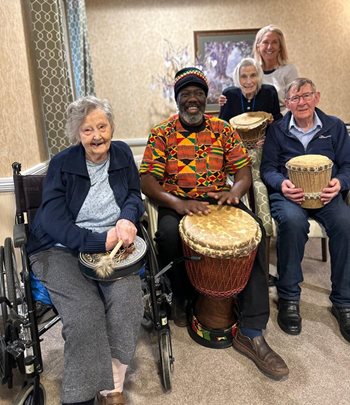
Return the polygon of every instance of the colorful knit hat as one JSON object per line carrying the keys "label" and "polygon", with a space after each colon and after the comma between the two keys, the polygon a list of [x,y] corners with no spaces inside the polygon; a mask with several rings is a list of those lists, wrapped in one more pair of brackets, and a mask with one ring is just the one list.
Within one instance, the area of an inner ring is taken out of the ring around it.
{"label": "colorful knit hat", "polygon": [[175,76],[174,85],[175,100],[177,100],[178,95],[181,89],[188,86],[199,86],[204,92],[207,97],[208,91],[208,82],[206,77],[202,71],[195,67],[185,67],[177,72]]}

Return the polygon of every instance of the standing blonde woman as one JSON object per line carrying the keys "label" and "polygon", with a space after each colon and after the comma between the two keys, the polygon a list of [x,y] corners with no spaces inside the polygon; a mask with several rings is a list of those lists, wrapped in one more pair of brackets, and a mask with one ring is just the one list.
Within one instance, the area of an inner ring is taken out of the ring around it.
{"label": "standing blonde woman", "polygon": [[263,71],[263,83],[273,85],[277,91],[279,99],[281,111],[283,115],[287,112],[284,102],[285,90],[286,86],[298,77],[298,72],[294,64],[288,63],[288,57],[285,38],[281,29],[274,25],[269,25],[260,29],[256,35],[255,41],[253,47],[254,58],[261,64]]}

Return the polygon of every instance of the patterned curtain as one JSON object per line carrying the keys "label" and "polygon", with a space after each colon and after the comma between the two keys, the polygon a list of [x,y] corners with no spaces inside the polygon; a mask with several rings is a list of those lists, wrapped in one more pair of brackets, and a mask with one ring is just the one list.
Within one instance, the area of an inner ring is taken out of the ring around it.
{"label": "patterned curtain", "polygon": [[[31,27],[31,36],[36,63],[38,80],[40,87],[45,137],[50,158],[70,145],[64,130],[67,105],[76,98],[86,94],[94,94],[94,88],[90,57],[87,44],[87,34],[85,8],[85,0],[68,0],[64,2],[60,0],[29,0]],[[70,24],[66,23],[66,5],[68,18]]]}
{"label": "patterned curtain", "polygon": [[87,95],[95,95],[92,67],[87,32],[87,27],[85,5],[84,0],[71,0],[66,2],[67,28],[69,36],[69,40],[71,55],[71,59],[74,82],[75,98],[78,98]]}

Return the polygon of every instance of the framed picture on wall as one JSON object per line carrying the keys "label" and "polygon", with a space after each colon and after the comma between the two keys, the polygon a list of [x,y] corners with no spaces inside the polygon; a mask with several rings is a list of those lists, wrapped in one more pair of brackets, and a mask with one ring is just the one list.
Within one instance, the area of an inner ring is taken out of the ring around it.
{"label": "framed picture on wall", "polygon": [[241,59],[247,57],[252,57],[252,53],[255,36],[259,29],[244,29],[240,30],[225,30],[203,31],[194,31],[194,44],[196,65],[202,69],[208,78],[209,84],[209,92],[207,102],[207,112],[217,114],[219,111],[218,97],[222,94],[222,90],[229,86],[233,86],[233,80],[232,78],[234,69]]}

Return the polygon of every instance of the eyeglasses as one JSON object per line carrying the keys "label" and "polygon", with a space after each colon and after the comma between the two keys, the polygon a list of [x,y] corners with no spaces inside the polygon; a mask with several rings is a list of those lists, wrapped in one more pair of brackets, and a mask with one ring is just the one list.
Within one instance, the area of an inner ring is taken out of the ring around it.
{"label": "eyeglasses", "polygon": [[287,99],[290,103],[295,104],[299,103],[301,98],[305,101],[311,101],[313,98],[314,92],[308,92],[303,94],[294,96]]}

